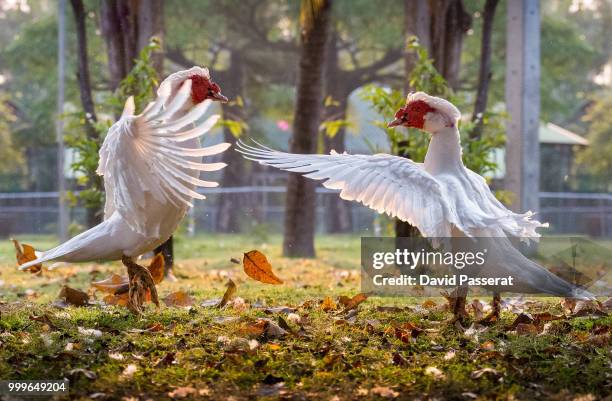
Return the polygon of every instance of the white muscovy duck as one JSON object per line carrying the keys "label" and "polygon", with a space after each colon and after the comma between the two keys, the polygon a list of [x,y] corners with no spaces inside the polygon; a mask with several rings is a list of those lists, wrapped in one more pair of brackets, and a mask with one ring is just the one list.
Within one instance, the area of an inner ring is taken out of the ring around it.
{"label": "white muscovy duck", "polygon": [[33,265],[48,261],[81,262],[104,260],[121,260],[127,268],[130,280],[129,305],[134,312],[141,313],[147,288],[151,291],[151,299],[158,304],[155,286],[147,269],[135,263],[135,258],[154,249],[171,236],[195,199],[206,199],[196,191],[195,187],[215,187],[219,183],[200,180],[199,173],[219,170],[225,167],[225,163],[202,163],[202,158],[224,152],[231,144],[224,143],[202,148],[198,138],[208,132],[219,119],[219,115],[214,115],[203,121],[199,121],[212,101],[228,101],[221,93],[219,86],[211,80],[208,69],[195,67],[170,75],[161,84],[157,92],[157,99],[149,104],[141,114],[135,114],[133,97],[127,100],[121,118],[111,126],[100,150],[100,159],[97,173],[103,176],[106,194],[103,222],[50,250],[40,253],[37,259],[21,265],[20,269],[24,270]]}
{"label": "white muscovy duck", "polygon": [[[358,201],[380,213],[385,213],[416,226],[424,237],[437,238],[460,237],[496,237],[489,242],[488,261],[489,275],[498,277],[509,274],[515,276],[512,292],[543,293],[566,297],[592,298],[591,294],[568,283],[522,255],[508,240],[507,235],[529,240],[541,237],[535,229],[548,226],[532,219],[533,212],[518,214],[509,210],[497,200],[482,177],[464,166],[458,126],[460,111],[446,100],[419,92],[408,95],[405,107],[399,109],[389,127],[403,126],[413,127],[432,135],[424,163],[418,163],[406,158],[386,154],[362,155],[339,154],[333,151],[330,155],[313,155],[282,153],[264,146],[255,147],[238,142],[238,150],[246,158],[262,164],[297,173],[303,173],[305,177],[324,181],[323,187],[339,190],[341,199]],[[461,318],[464,313],[466,291],[457,293],[454,311],[456,318]],[[499,315],[499,288],[491,288],[495,293],[493,313]]]}

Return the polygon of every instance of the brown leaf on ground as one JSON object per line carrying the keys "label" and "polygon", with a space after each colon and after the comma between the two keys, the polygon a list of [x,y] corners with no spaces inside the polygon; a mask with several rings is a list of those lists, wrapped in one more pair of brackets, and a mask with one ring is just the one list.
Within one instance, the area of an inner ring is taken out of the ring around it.
{"label": "brown leaf on ground", "polygon": [[354,309],[360,304],[366,300],[367,300],[368,297],[369,296],[363,293],[360,293],[349,299],[345,305],[345,311],[348,311]]}
{"label": "brown leaf on ground", "polygon": [[424,373],[427,375],[431,376],[435,379],[440,380],[445,378],[445,375],[441,370],[434,366],[429,366],[425,368]]}
{"label": "brown leaf on ground", "polygon": [[127,306],[129,298],[129,296],[127,292],[119,295],[109,294],[107,295],[102,299],[105,304],[110,305]]}
{"label": "brown leaf on ground", "polygon": [[520,335],[531,335],[538,334],[539,332],[538,328],[533,324],[527,323],[519,323],[516,327],[516,333]]}
{"label": "brown leaf on ground", "polygon": [[165,265],[163,254],[160,252],[155,255],[148,267],[148,269],[155,284],[159,284],[162,280],[163,282]]}
{"label": "brown leaf on ground", "polygon": [[178,387],[171,392],[166,394],[171,398],[176,399],[180,399],[185,398],[189,396],[206,396],[210,395],[210,389],[206,388],[201,388],[197,389],[188,385],[187,387]]}
{"label": "brown leaf on ground", "polygon": [[266,327],[266,321],[264,320],[259,320],[251,324],[248,324],[239,330],[240,334],[255,337],[261,336],[264,332]]}
{"label": "brown leaf on ground", "polygon": [[391,327],[386,330],[385,329],[385,333],[390,334],[404,343],[408,343],[415,342],[417,337],[424,332],[424,330],[408,322],[407,322],[398,327]]}
{"label": "brown leaf on ground", "polygon": [[388,387],[378,386],[371,388],[370,390],[370,394],[376,395],[383,398],[386,398],[390,399],[398,397],[400,393]]}
{"label": "brown leaf on ground", "polygon": [[585,301],[581,300],[577,301],[570,317],[575,318],[573,317],[594,316],[607,316],[607,314],[602,308],[601,304],[595,301]]}
{"label": "brown leaf on ground", "polygon": [[120,288],[129,284],[128,276],[121,276],[117,274],[113,274],[112,276],[106,279],[94,282],[91,283],[91,286],[100,291],[110,294],[115,294]]}
{"label": "brown leaf on ground", "polygon": [[500,372],[495,369],[486,367],[488,368],[484,368],[476,370],[472,372],[471,371],[470,377],[473,379],[477,379],[481,377],[486,374],[488,374],[494,376],[499,376]]}
{"label": "brown leaf on ground", "polygon": [[223,297],[217,306],[219,308],[223,308],[235,295],[237,290],[237,286],[230,278],[226,284],[227,288],[223,296]]}
{"label": "brown leaf on ground", "polygon": [[428,299],[423,302],[421,306],[426,309],[432,309],[437,307],[436,301],[435,303],[434,301]]}
{"label": "brown leaf on ground", "polygon": [[533,315],[534,320],[539,323],[540,322],[545,322],[559,320],[565,319],[565,316],[561,315],[554,315],[549,312],[544,312],[542,313],[538,313]]}
{"label": "brown leaf on ground", "polygon": [[409,361],[399,353],[398,354],[397,352],[393,354],[393,364],[397,366],[401,366],[404,367],[409,365]]}
{"label": "brown leaf on ground", "polygon": [[253,250],[244,254],[243,265],[245,273],[250,277],[258,281],[269,284],[281,284],[284,282],[273,273],[271,265],[264,254],[256,250]]}
{"label": "brown leaf on ground", "polygon": [[509,331],[515,330],[518,325],[521,324],[529,324],[534,323],[534,319],[530,314],[526,313],[520,313],[515,319],[511,325],[508,328]]}
{"label": "brown leaf on ground", "polygon": [[55,329],[57,328],[52,322],[47,314],[40,315],[42,316],[30,315],[29,318],[30,320],[39,322],[47,326],[51,329]]}
{"label": "brown leaf on ground", "polygon": [[57,298],[63,298],[67,304],[78,306],[86,306],[89,302],[89,298],[88,294],[80,290],[76,289],[66,286],[64,286],[60,292]]}
{"label": "brown leaf on ground", "polygon": [[560,301],[561,306],[562,306],[566,313],[571,314],[573,311],[576,305],[576,299],[570,298],[565,298]]}
{"label": "brown leaf on ground", "polygon": [[336,304],[331,297],[327,296],[329,297],[324,298],[324,299],[321,304],[321,308],[322,310],[327,312],[328,311],[336,309],[337,305]]}
{"label": "brown leaf on ground", "polygon": [[163,330],[164,328],[164,327],[161,323],[157,322],[149,326],[146,330],[148,332],[158,332]]}
{"label": "brown leaf on ground", "polygon": [[240,331],[241,334],[251,336],[253,337],[264,336],[268,338],[279,338],[285,336],[289,332],[277,324],[269,319],[260,318],[256,322],[247,325],[243,327]]}
{"label": "brown leaf on ground", "polygon": [[177,291],[166,296],[163,300],[166,306],[173,307],[188,307],[193,305],[194,301],[186,292],[182,291]]}
{"label": "brown leaf on ground", "polygon": [[[17,263],[21,265],[36,259],[35,250],[31,245],[25,244],[21,244],[15,239],[11,239],[14,245],[16,251],[16,255]],[[28,268],[27,271],[34,274],[40,273],[42,270],[42,263],[40,263],[35,265]]]}

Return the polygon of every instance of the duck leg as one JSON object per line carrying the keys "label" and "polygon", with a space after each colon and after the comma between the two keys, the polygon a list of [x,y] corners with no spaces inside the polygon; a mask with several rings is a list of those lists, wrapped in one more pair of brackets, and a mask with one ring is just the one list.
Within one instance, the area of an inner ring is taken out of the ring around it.
{"label": "duck leg", "polygon": [[129,283],[129,288],[128,307],[134,314],[142,314],[143,310],[143,305],[146,300],[147,290],[150,292],[152,302],[159,307],[159,302],[155,284],[148,269],[136,263],[129,257],[124,255],[122,258],[122,262],[128,271]]}
{"label": "duck leg", "polygon": [[493,296],[492,305],[492,309],[490,313],[482,319],[481,318],[480,323],[491,323],[496,322],[500,319],[501,303],[501,298],[500,293],[494,291]]}
{"label": "duck leg", "polygon": [[468,291],[468,287],[457,287],[448,297],[449,306],[453,314],[452,323],[458,322],[462,323],[468,316],[466,309],[466,299]]}

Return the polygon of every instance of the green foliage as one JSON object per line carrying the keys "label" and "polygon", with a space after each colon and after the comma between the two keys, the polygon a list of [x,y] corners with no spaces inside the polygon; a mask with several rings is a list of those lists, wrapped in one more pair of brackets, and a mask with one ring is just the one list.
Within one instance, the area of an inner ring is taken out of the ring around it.
{"label": "green foliage", "polygon": [[129,96],[133,96],[135,101],[136,111],[142,110],[155,94],[155,90],[158,85],[158,81],[157,72],[153,66],[151,58],[153,54],[161,51],[161,43],[158,38],[153,37],[148,45],[141,50],[132,69],[125,78],[121,81],[117,90],[114,95],[109,98],[108,105],[113,108],[113,112],[117,115],[121,113],[125,102]]}
{"label": "green foliage", "polygon": [[[387,128],[386,123],[393,119],[395,112],[405,105],[405,99],[401,91],[385,89],[373,84],[365,87],[362,95],[385,120],[373,123],[386,133],[393,154],[409,155],[412,160],[419,162],[423,162],[429,143],[428,136],[414,129],[403,130]],[[461,130],[464,163],[470,169],[480,174],[494,171],[497,167],[496,163],[491,159],[493,150],[503,146],[504,140],[503,114],[488,112],[483,118],[484,127],[483,134],[480,138],[470,138],[470,133],[476,124],[469,122],[464,124]],[[422,91],[431,95],[443,97],[456,104],[460,101],[448,86],[445,80],[434,67],[433,62],[429,57],[426,49],[420,46],[416,38],[410,38],[408,45],[408,49],[416,54],[416,62],[408,77],[410,86],[416,91]]]}

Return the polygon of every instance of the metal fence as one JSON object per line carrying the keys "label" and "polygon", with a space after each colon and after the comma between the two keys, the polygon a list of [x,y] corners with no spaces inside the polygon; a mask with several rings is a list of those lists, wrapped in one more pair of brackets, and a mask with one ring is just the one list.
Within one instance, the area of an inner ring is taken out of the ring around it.
{"label": "metal fence", "polygon": [[[281,231],[284,217],[285,187],[277,186],[252,186],[248,187],[222,188],[207,189],[201,192],[207,196],[206,200],[196,202],[184,224],[184,228],[190,233],[215,231],[220,199],[223,194],[232,194],[238,206],[230,213],[236,213],[241,221],[240,232],[251,232],[262,228],[269,232]],[[548,232],[558,234],[576,234],[612,238],[612,194],[584,193],[540,193],[541,206],[538,218],[551,224]],[[58,211],[58,192],[24,192],[20,193],[0,193],[0,238],[18,234],[53,234],[57,233]],[[378,233],[389,220],[381,217],[373,211],[355,202],[346,202],[347,213],[350,219],[351,232],[365,234]],[[316,215],[318,232],[326,232],[330,218],[329,202],[337,198],[336,191],[317,187],[317,200]],[[75,229],[84,222],[85,211],[80,207],[70,208],[71,221]]]}

